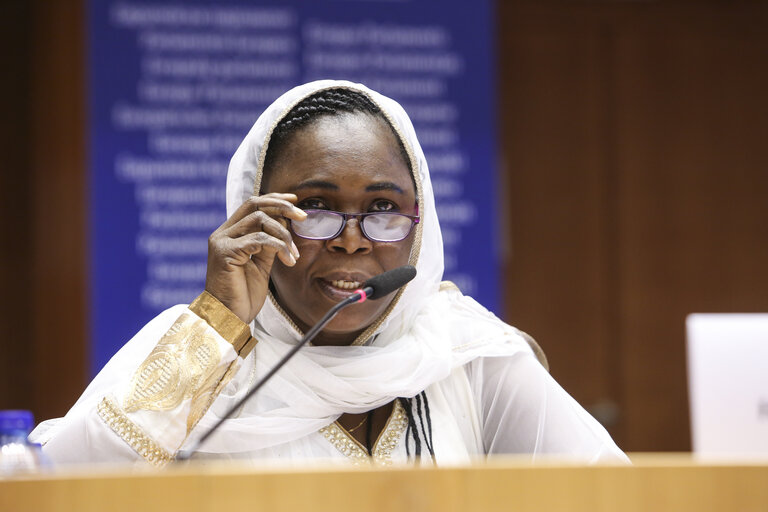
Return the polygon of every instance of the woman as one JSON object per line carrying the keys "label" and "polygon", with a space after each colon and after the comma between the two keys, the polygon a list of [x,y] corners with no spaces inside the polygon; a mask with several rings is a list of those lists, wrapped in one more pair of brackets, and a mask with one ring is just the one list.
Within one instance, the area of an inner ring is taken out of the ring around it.
{"label": "woman", "polygon": [[288,91],[262,114],[232,159],[227,182],[228,220],[210,237],[206,291],[189,306],[175,306],[153,320],[108,363],[64,419],[38,427],[35,437],[54,461],[143,460],[160,465],[168,462],[222,416],[331,307],[373,275],[410,263],[418,268],[416,279],[391,296],[347,308],[195,453],[195,457],[278,459],[328,458],[387,463],[418,457],[440,463],[462,462],[477,454],[516,453],[571,455],[587,460],[625,458],[602,427],[553,381],[519,331],[507,325],[449,284],[440,284],[443,268],[442,241],[426,162],[408,117],[398,104],[358,84],[320,80]]}

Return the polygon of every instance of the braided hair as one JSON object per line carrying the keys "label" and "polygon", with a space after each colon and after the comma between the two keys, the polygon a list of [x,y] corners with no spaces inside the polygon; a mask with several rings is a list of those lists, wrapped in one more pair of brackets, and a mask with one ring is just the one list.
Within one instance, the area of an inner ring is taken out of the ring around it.
{"label": "braided hair", "polygon": [[351,89],[338,87],[320,90],[297,103],[278,123],[272,133],[269,141],[265,158],[264,169],[265,174],[273,167],[278,157],[292,134],[323,116],[334,116],[346,113],[363,113],[382,119],[390,128],[397,142],[402,157],[408,168],[412,173],[411,162],[402,140],[380,108],[365,94]]}
{"label": "braided hair", "polygon": [[[434,462],[435,458],[430,411],[426,392],[423,391],[413,398],[398,398],[406,413],[408,424],[405,435],[405,441],[406,454],[409,458],[411,454],[410,445],[413,440],[414,455],[417,459],[422,453],[422,439],[430,456]],[[416,414],[414,414],[414,402],[416,407]],[[424,407],[422,411],[422,403]]]}

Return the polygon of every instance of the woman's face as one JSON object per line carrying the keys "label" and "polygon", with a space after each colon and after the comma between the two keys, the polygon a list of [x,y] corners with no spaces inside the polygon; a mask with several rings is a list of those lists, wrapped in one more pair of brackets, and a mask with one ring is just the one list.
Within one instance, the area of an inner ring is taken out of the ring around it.
{"label": "woman's face", "polygon": [[[297,194],[297,205],[304,209],[326,209],[348,213],[394,211],[411,215],[416,215],[416,193],[411,175],[392,130],[383,120],[367,114],[357,113],[321,117],[289,136],[264,179],[261,191]],[[357,219],[349,219],[342,233],[336,238],[328,240],[309,240],[294,235],[293,239],[301,254],[295,266],[289,268],[276,259],[271,273],[278,301],[304,332],[313,325],[334,305],[351,293],[344,286],[354,282],[361,283],[374,276],[408,263],[415,229],[401,242],[373,242],[363,236]],[[342,310],[317,338],[315,344],[349,344],[382,314],[394,297],[394,293],[384,299],[356,304]]]}

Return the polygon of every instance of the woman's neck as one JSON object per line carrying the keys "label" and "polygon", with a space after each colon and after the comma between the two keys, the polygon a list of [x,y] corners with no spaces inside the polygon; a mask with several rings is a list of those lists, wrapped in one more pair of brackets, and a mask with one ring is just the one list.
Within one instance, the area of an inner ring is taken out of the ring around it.
{"label": "woman's neck", "polygon": [[[332,331],[326,328],[316,335],[316,337],[310,342],[316,346],[351,346],[357,338],[364,332],[365,328],[350,332],[344,332]],[[304,323],[295,315],[281,304],[281,307],[290,318],[301,331],[306,334],[312,326]]]}
{"label": "woman's neck", "polygon": [[[334,331],[327,328],[318,333],[311,342],[314,346],[350,346],[365,330],[367,326],[361,329],[353,331]],[[308,325],[283,304],[276,290],[270,281],[270,290],[277,303],[282,310],[302,333],[306,334],[313,326]]]}
{"label": "woman's neck", "polygon": [[318,346],[348,346],[352,344],[363,331],[363,330],[352,333],[337,333],[322,331],[312,340],[312,344]]}

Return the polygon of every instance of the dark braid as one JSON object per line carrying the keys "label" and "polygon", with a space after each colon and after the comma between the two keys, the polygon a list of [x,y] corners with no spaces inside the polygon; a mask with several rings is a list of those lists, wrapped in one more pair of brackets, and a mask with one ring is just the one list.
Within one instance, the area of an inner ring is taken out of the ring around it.
{"label": "dark braid", "polygon": [[345,113],[365,113],[384,120],[391,129],[400,149],[403,160],[411,171],[411,163],[402,141],[379,107],[365,94],[351,89],[343,88],[331,88],[321,90],[305,98],[295,105],[278,123],[272,133],[268,145],[264,166],[265,175],[271,169],[282,150],[292,134],[323,116],[333,116]]}
{"label": "dark braid", "polygon": [[352,113],[363,112],[373,115],[381,114],[379,107],[371,101],[369,97],[359,92],[349,89],[338,88],[321,90],[297,103],[279,122],[272,134],[271,145],[275,138],[282,139],[294,130],[307,125],[311,121],[323,115],[335,115],[342,112]]}
{"label": "dark braid", "polygon": [[[423,392],[415,397],[416,401],[416,415],[418,416],[422,434],[424,438],[424,442],[434,463],[435,460],[431,420],[426,392]],[[410,450],[409,441],[412,437],[414,446],[414,456],[418,459],[421,455],[421,438],[416,420],[416,416],[413,413],[413,399],[399,398],[400,403],[405,410],[408,422],[404,440],[407,457],[410,457]],[[424,414],[422,414],[422,399],[424,403]],[[425,422],[427,427],[425,432]],[[426,421],[423,417],[426,416]]]}
{"label": "dark braid", "polygon": [[373,415],[373,411],[369,411],[367,415],[367,420],[368,422],[366,428],[366,447],[369,456],[372,456],[372,433]]}
{"label": "dark braid", "polygon": [[406,431],[405,438],[406,455],[410,458],[409,439],[412,433],[414,444],[415,457],[420,457],[421,453],[421,443],[419,437],[418,432],[413,414],[411,399],[400,398],[401,403],[406,413],[408,424]]}
{"label": "dark braid", "polygon": [[425,404],[425,411],[429,410],[428,409],[427,400],[425,392],[423,392],[416,396],[417,414],[418,416],[422,434],[424,438],[424,441],[431,456],[434,460],[434,451],[431,442],[432,433],[431,430],[431,420],[428,420],[429,426],[429,433],[426,432],[425,426],[425,422],[424,418],[422,414],[422,396]]}
{"label": "dark braid", "polygon": [[422,392],[424,402],[425,410],[425,414],[428,426],[428,440],[429,438],[428,444],[430,453],[434,462],[434,455],[432,430],[431,417],[427,396],[425,391]]}

